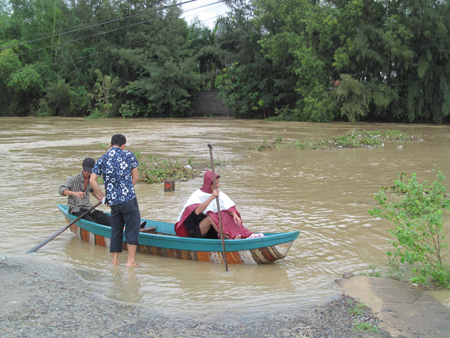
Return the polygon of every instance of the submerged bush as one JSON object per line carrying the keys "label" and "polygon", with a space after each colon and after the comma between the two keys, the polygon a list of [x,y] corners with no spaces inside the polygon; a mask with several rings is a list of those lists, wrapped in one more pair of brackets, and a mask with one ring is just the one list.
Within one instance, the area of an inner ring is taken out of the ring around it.
{"label": "submerged bush", "polygon": [[308,141],[295,140],[289,143],[285,142],[282,142],[282,136],[276,136],[275,141],[269,142],[265,138],[261,144],[251,146],[248,148],[260,151],[278,149],[284,145],[288,146],[292,146],[298,149],[323,150],[338,148],[357,148],[380,147],[384,146],[384,141],[402,141],[413,140],[422,141],[418,137],[399,130],[390,130],[382,131],[378,130],[374,131],[360,130],[352,130],[340,136],[335,136],[328,140],[316,141],[312,142]]}
{"label": "submerged bush", "polygon": [[[146,161],[142,160],[141,157],[140,152],[136,152],[135,154],[140,164],[138,167],[139,175],[139,180],[148,183],[159,183],[168,180],[188,180],[200,176],[200,170],[194,169],[191,165],[181,166],[178,161],[173,162],[166,160],[158,161],[157,158],[149,154]],[[191,163],[191,157],[188,162]]]}

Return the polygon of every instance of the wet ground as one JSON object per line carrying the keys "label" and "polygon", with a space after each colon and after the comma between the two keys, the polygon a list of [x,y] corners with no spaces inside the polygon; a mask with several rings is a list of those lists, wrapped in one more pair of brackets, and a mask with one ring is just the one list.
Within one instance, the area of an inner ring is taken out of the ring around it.
{"label": "wet ground", "polygon": [[[335,300],[326,304],[306,307],[292,307],[288,309],[271,311],[270,307],[251,312],[239,310],[239,305],[231,312],[225,311],[204,316],[193,315],[187,312],[183,315],[178,314],[173,316],[162,315],[155,311],[135,305],[112,301],[90,292],[84,282],[72,270],[59,267],[52,267],[27,260],[14,260],[4,259],[0,264],[0,333],[0,337],[162,337],[246,337],[250,338],[271,337],[390,337],[390,335],[378,328],[379,321],[369,308],[365,307],[356,313],[359,303],[350,297],[339,297]],[[357,323],[369,323],[375,332],[357,330]]]}

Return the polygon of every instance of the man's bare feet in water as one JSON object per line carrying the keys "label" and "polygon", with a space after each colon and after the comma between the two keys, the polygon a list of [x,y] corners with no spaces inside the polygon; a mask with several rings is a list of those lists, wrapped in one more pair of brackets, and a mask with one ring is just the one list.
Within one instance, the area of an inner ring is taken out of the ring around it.
{"label": "man's bare feet in water", "polygon": [[[136,262],[128,263],[127,261],[126,267],[138,267],[137,263]],[[116,260],[113,260],[113,265],[115,266],[119,266],[119,262],[118,260],[114,261]]]}
{"label": "man's bare feet in water", "polygon": [[137,262],[136,264],[135,258],[137,247],[137,245],[135,245],[127,244],[128,257],[126,266],[129,267],[138,267]]}
{"label": "man's bare feet in water", "polygon": [[118,256],[119,253],[113,252],[112,255],[113,260],[112,261],[113,265],[117,266],[119,265],[119,261]]}

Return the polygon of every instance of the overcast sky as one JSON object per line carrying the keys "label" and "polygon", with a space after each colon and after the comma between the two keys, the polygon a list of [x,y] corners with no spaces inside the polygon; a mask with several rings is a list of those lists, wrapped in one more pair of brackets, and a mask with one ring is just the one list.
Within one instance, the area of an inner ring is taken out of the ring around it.
{"label": "overcast sky", "polygon": [[[219,0],[199,0],[183,5],[182,8],[184,12],[182,16],[183,16],[190,25],[196,16],[201,21],[207,26],[212,28],[219,15],[224,15],[228,11],[228,7],[223,3],[215,4]],[[178,0],[181,2],[185,2],[187,0]],[[214,5],[206,6],[210,4]]]}

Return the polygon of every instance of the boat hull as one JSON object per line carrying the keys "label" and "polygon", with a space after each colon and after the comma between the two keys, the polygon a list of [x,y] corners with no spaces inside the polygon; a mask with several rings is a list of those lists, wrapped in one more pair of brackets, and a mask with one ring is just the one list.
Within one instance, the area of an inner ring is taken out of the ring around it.
{"label": "boat hull", "polygon": [[[137,252],[157,256],[175,258],[194,261],[199,261],[215,263],[219,264],[224,263],[221,240],[200,239],[177,237],[167,231],[163,233],[158,231],[158,224],[163,223],[162,227],[166,225],[170,228],[174,224],[146,220],[152,226],[156,225],[156,234],[145,233],[141,233],[139,237],[139,244],[137,248]],[[285,258],[293,242],[298,237],[299,231],[287,233],[277,234],[266,234],[266,237],[240,240],[225,240],[227,262],[230,264],[244,264],[251,265],[272,263],[277,260]],[[81,219],[70,227],[71,231],[81,240],[94,244],[106,247],[110,247],[110,228]],[[67,213],[67,206],[58,206],[68,222],[75,218]],[[123,249],[126,250],[126,239],[124,236]]]}

